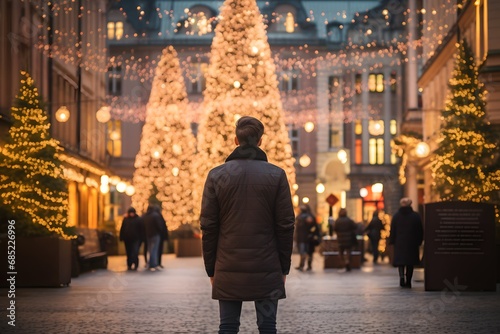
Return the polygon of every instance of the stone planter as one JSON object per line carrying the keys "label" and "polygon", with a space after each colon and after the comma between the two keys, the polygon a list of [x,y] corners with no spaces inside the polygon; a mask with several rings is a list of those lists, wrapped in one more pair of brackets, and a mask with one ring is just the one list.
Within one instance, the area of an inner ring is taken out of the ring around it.
{"label": "stone planter", "polygon": [[[15,277],[16,287],[56,287],[67,286],[71,283],[72,263],[72,248],[71,241],[53,237],[18,237],[15,241],[16,254],[15,255]],[[6,253],[7,247],[7,240],[2,239],[2,251]],[[2,270],[4,275],[10,270]],[[2,280],[2,285],[5,281],[6,280]]]}
{"label": "stone planter", "polygon": [[174,240],[174,250],[177,257],[196,257],[202,255],[202,244],[201,239],[197,238],[179,238]]}

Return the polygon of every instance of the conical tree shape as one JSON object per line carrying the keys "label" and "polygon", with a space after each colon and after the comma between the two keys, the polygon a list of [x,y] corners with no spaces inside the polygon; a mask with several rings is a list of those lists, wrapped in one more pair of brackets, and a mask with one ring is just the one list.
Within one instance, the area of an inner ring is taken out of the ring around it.
{"label": "conical tree shape", "polygon": [[71,238],[67,224],[68,220],[68,200],[67,185],[63,177],[63,171],[61,162],[58,158],[58,153],[61,149],[57,140],[51,138],[48,118],[41,106],[41,99],[35,86],[34,81],[27,72],[22,71],[20,90],[11,109],[13,124],[10,129],[6,144],[0,151],[0,195],[3,206],[2,210],[10,213],[20,219],[16,220],[16,231],[18,235],[24,234],[29,235],[57,234],[65,238]]}
{"label": "conical tree shape", "polygon": [[175,229],[183,223],[193,223],[193,211],[191,167],[191,160],[195,152],[195,139],[186,120],[187,96],[185,85],[176,51],[170,46],[163,50],[161,59],[158,64],[152,86],[150,98],[147,106],[145,123],[143,127],[140,145],[140,150],[136,157],[133,184],[136,191],[132,198],[132,204],[138,212],[146,212],[149,198],[157,191],[156,197],[162,204],[162,213],[167,222],[169,229]]}
{"label": "conical tree shape", "polygon": [[458,46],[455,65],[449,84],[450,92],[445,107],[442,113],[442,122],[440,138],[431,167],[433,175],[435,189],[439,194],[441,200],[454,200],[484,202],[492,202],[496,193],[500,190],[498,159],[499,154],[498,143],[492,128],[485,118],[485,93],[483,85],[478,78],[478,71],[472,51],[464,39]]}
{"label": "conical tree shape", "polygon": [[200,123],[198,134],[198,150],[199,160],[196,194],[197,205],[201,202],[201,190],[209,170],[222,163],[234,148],[235,123],[240,116],[252,116],[260,119],[266,128],[261,148],[267,153],[269,161],[279,166],[285,170],[291,184],[295,183],[294,161],[287,129],[284,120],[275,68],[267,38],[264,23],[255,0],[226,0],[221,8],[220,20],[216,28],[211,50],[210,64],[206,76],[206,88],[204,92],[205,113]]}

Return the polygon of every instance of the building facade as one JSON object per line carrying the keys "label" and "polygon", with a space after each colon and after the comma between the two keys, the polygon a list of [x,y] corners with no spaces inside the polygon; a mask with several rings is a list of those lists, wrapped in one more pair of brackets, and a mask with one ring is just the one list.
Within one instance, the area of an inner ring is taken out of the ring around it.
{"label": "building facade", "polygon": [[19,88],[20,71],[24,70],[31,74],[45,104],[51,125],[52,136],[59,141],[64,151],[60,156],[64,167],[64,175],[68,182],[69,202],[69,225],[105,229],[106,221],[113,220],[118,208],[108,190],[118,184],[119,180],[107,169],[108,157],[108,150],[107,146],[109,134],[107,125],[96,120],[96,111],[106,103],[106,82],[105,71],[107,60],[105,35],[107,0],[50,1],[7,0],[0,3],[0,11],[2,19],[0,25],[0,71],[3,75],[0,79],[0,124],[2,141],[10,125],[10,108]]}
{"label": "building facade", "polygon": [[[340,207],[347,207],[351,216],[358,221],[366,220],[377,207],[391,214],[397,211],[399,198],[404,194],[398,178],[399,159],[392,151],[392,141],[399,135],[406,105],[406,86],[407,2],[398,0],[356,1],[302,1],[289,0],[285,1],[256,1],[267,25],[268,39],[274,57],[285,116],[289,127],[292,147],[296,161],[297,181],[296,202],[308,202],[324,223],[332,210],[334,217]],[[194,134],[203,108],[204,73],[208,64],[210,48],[222,1],[114,1],[107,15],[107,33],[110,58],[107,87],[108,99],[112,109],[114,128],[121,133],[117,151],[111,153],[110,168],[122,178],[131,179],[135,156],[139,148],[141,129],[155,66],[164,47],[172,44],[178,53],[184,75],[190,103],[189,118]],[[326,199],[331,195],[337,200],[331,209]]]}
{"label": "building facade", "polygon": [[[423,140],[430,146],[431,152],[436,148],[436,140],[439,134],[441,121],[441,111],[444,107],[448,91],[448,83],[451,77],[455,62],[454,57],[457,50],[455,45],[464,38],[472,48],[479,70],[479,77],[488,91],[486,109],[487,118],[495,129],[500,127],[500,37],[500,24],[495,19],[496,15],[500,13],[500,3],[496,1],[481,0],[471,1],[440,1],[428,0],[423,2],[422,40],[423,50],[422,56],[424,65],[418,81],[419,88],[422,92],[421,124],[423,135]],[[418,168],[424,173],[424,199],[426,203],[435,201],[439,199],[439,195],[433,192],[430,165],[432,154],[428,157],[418,161]]]}

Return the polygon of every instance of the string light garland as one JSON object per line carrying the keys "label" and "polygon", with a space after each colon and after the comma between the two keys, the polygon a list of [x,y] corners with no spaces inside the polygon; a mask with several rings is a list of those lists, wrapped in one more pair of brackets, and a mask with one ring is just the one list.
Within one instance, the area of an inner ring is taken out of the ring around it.
{"label": "string light garland", "polygon": [[184,115],[187,107],[187,95],[176,50],[171,45],[163,50],[162,58],[159,62],[146,111],[146,119],[142,131],[139,152],[136,157],[134,166],[133,185],[136,193],[132,196],[132,205],[140,212],[145,212],[151,197],[155,196],[158,201],[162,203],[162,213],[168,224],[169,229],[175,229],[185,223],[191,223],[195,221],[192,196],[193,180],[192,160],[195,155],[195,139],[187,122]]}
{"label": "string light garland", "polygon": [[479,80],[477,68],[472,51],[466,41],[462,40],[457,46],[457,52],[455,56],[455,66],[449,84],[450,90],[442,116],[441,133],[438,142],[438,147],[434,152],[435,156],[431,163],[433,181],[432,185],[442,200],[454,200],[495,203],[499,201],[498,195],[500,188],[500,173],[498,160],[500,152],[497,140],[493,129],[485,117],[486,100],[484,86]]}
{"label": "string light garland", "polygon": [[38,225],[43,227],[50,232],[66,239],[75,238],[69,232],[67,226],[68,220],[68,198],[67,187],[62,166],[59,156],[62,151],[58,141],[50,137],[50,125],[47,117],[41,107],[41,99],[31,77],[27,72],[21,71],[21,86],[14,105],[11,109],[13,124],[10,128],[6,144],[0,149],[0,196],[5,207],[8,211],[23,218],[18,223],[28,231],[35,231]]}

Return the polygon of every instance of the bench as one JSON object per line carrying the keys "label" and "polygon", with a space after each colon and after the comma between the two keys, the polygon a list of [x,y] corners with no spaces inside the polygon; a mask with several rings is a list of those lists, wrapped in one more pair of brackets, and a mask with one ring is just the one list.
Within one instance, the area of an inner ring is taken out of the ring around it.
{"label": "bench", "polygon": [[[324,257],[324,269],[335,268],[344,268],[346,264],[342,262],[339,253],[339,249],[337,239],[329,237],[324,237],[322,244],[322,254]],[[358,237],[358,245],[353,247],[351,250],[351,268],[356,269],[360,268],[362,264],[363,252],[363,242],[362,238]],[[347,257],[346,253],[343,257]]]}
{"label": "bench", "polygon": [[108,264],[107,253],[103,247],[102,239],[98,230],[85,228],[77,228],[77,255],[79,268],[78,272],[82,272],[97,269],[106,269]]}

